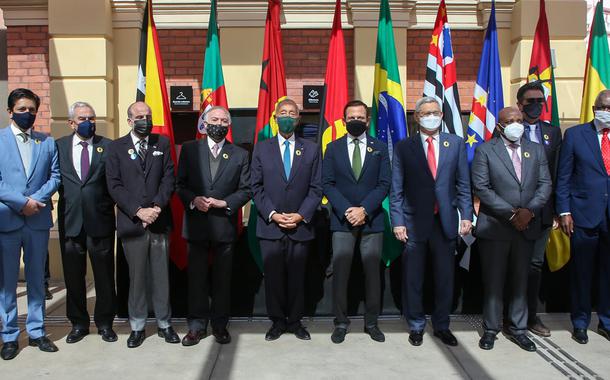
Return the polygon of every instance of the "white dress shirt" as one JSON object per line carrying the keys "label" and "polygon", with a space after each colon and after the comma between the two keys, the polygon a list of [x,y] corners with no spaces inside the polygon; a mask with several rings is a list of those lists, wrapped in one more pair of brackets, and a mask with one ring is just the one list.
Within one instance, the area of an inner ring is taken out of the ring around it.
{"label": "white dress shirt", "polygon": [[348,133],[347,136],[347,147],[350,164],[351,167],[353,159],[354,143],[354,139],[358,138],[359,142],[359,146],[361,157],[361,164],[364,165],[366,154],[366,149],[367,143],[366,132],[357,137],[355,137]]}
{"label": "white dress shirt", "polygon": [[83,180],[81,173],[81,156],[83,148],[80,143],[84,141],[87,142],[87,149],[89,153],[89,163],[91,164],[92,155],[93,153],[93,149],[92,145],[93,137],[86,140],[82,140],[74,133],[72,144],[72,159],[75,171],[80,179]]}
{"label": "white dress shirt", "polygon": [[287,139],[285,139],[282,135],[278,133],[277,135],[278,137],[278,141],[280,149],[282,162],[283,162],[284,158],[284,152],[286,148],[284,145],[285,141],[289,141],[289,145],[291,161],[291,167],[294,161],[295,141],[295,137],[294,133]]}
{"label": "white dress shirt", "polygon": [[134,134],[133,131],[130,134],[133,143],[135,148],[136,148],[136,153],[138,153],[140,149],[140,142],[141,140],[145,140],[147,144],[147,146],[148,148],[149,136],[147,136],[143,139],[142,139]]}
{"label": "white dress shirt", "polygon": [[508,153],[510,159],[511,158],[512,160],[512,153],[513,151],[511,147],[509,146],[512,144],[516,144],[518,145],[517,149],[517,153],[520,158],[520,160],[522,159],[521,148],[521,140],[518,141],[513,143],[514,142],[511,142],[502,136],[501,137],[505,145],[505,147]]}
{"label": "white dress shirt", "polygon": [[527,123],[527,127],[528,125],[530,130],[529,135],[529,139],[531,142],[540,143],[537,133],[536,133],[538,126],[537,124],[531,124]]}
{"label": "white dress shirt", "polygon": [[433,145],[434,147],[436,166],[438,170],[439,148],[439,133],[437,133],[431,136],[428,135],[420,132],[420,136],[426,158],[427,158],[428,154],[428,144],[427,140],[429,136],[433,138]]}
{"label": "white dress shirt", "polygon": [[[11,124],[11,130],[15,137],[18,148],[26,177],[29,175],[30,168],[32,157],[32,142],[30,129],[25,132],[16,127],[13,122]],[[23,142],[22,137],[18,135],[25,133],[28,137],[26,142]]]}
{"label": "white dress shirt", "polygon": [[213,153],[212,147],[217,144],[218,146],[218,152],[219,154],[224,145],[225,141],[225,139],[222,140],[218,143],[215,142],[210,138],[209,137],[205,140],[207,140],[207,143],[211,153],[212,151]]}

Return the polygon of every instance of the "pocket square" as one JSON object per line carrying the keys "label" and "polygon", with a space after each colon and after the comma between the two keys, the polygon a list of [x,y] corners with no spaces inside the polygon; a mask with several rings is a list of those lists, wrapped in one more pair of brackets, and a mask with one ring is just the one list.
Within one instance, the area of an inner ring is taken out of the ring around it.
{"label": "pocket square", "polygon": [[153,154],[151,155],[156,156],[160,156],[164,154],[162,151],[153,151]]}

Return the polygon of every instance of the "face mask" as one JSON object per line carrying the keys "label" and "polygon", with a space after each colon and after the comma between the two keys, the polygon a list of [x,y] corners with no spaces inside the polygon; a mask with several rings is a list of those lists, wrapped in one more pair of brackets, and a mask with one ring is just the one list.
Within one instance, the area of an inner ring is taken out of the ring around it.
{"label": "face mask", "polygon": [[523,110],[527,117],[533,120],[537,120],[540,116],[542,112],[543,103],[531,103],[523,106]]}
{"label": "face mask", "polygon": [[603,128],[610,128],[610,111],[596,110],[594,112],[596,123],[600,124]]}
{"label": "face mask", "polygon": [[19,128],[23,130],[27,130],[31,128],[32,127],[34,123],[36,118],[36,114],[32,114],[28,112],[23,112],[25,113],[13,113],[12,118],[15,123]]}
{"label": "face mask", "polygon": [[296,128],[297,122],[296,124],[296,120],[298,119],[287,116],[278,116],[280,117],[276,117],[276,119],[280,131],[286,134],[291,134]]}
{"label": "face mask", "polygon": [[228,126],[224,126],[219,124],[207,124],[206,126],[206,130],[207,134],[214,142],[218,143],[224,139],[228,133]]}
{"label": "face mask", "polygon": [[133,125],[133,129],[136,134],[141,137],[147,137],[151,133],[153,125],[152,120],[148,119],[140,119],[138,120],[134,120]]}
{"label": "face mask", "polygon": [[86,139],[88,139],[94,136],[95,134],[96,129],[96,125],[95,123],[88,120],[86,120],[76,125],[77,126],[76,133],[80,136]]}
{"label": "face mask", "polygon": [[348,132],[351,136],[357,137],[361,135],[366,131],[367,127],[367,126],[366,122],[359,120],[352,120],[346,123],[346,128]]}
{"label": "face mask", "polygon": [[515,122],[510,124],[505,127],[503,133],[504,135],[509,141],[514,142],[520,140],[523,134],[524,130],[524,126],[520,123]]}
{"label": "face mask", "polygon": [[440,126],[442,120],[440,116],[436,116],[432,115],[431,116],[427,116],[420,118],[419,123],[422,127],[428,131],[433,131],[437,130]]}

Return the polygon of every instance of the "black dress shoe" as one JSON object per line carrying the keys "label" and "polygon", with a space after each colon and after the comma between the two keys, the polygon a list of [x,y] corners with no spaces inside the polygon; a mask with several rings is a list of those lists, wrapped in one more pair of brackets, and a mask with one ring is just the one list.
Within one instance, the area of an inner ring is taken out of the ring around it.
{"label": "black dress shoe", "polygon": [[29,338],[29,346],[38,347],[40,351],[47,352],[57,352],[58,350],[57,346],[47,337],[43,336],[35,339]]}
{"label": "black dress shoe", "polygon": [[0,357],[4,360],[10,360],[16,357],[18,353],[18,343],[15,341],[11,342],[5,342],[2,347],[0,351]]}
{"label": "black dress shoe", "polygon": [[227,344],[231,342],[231,337],[227,329],[223,328],[224,329],[213,330],[213,334],[217,343],[222,344]]}
{"label": "black dress shoe", "polygon": [[372,340],[373,340],[377,342],[384,342],[385,340],[385,336],[378,327],[379,326],[372,326],[370,327],[366,327],[364,328],[364,332],[370,336]]}
{"label": "black dress shoe", "polygon": [[278,339],[285,331],[285,328],[280,326],[276,324],[273,324],[271,328],[268,331],[265,336],[265,340],[269,341],[273,341]]}
{"label": "black dress shoe", "polygon": [[164,329],[158,328],[158,336],[164,338],[165,342],[173,344],[180,343],[180,339],[176,332],[174,331],[172,326],[170,326]]}
{"label": "black dress shoe", "polygon": [[496,339],[496,335],[493,333],[489,332],[485,332],[479,341],[479,347],[484,350],[490,350],[494,348],[494,344]]}
{"label": "black dress shoe", "polygon": [[305,328],[304,326],[300,325],[291,331],[298,339],[303,340],[311,340],[311,337],[309,333]]}
{"label": "black dress shoe", "polygon": [[80,341],[86,336],[90,333],[88,329],[78,328],[72,328],[72,329],[66,338],[66,343],[70,344],[75,343]]}
{"label": "black dress shoe", "polygon": [[339,344],[343,342],[347,333],[347,329],[342,327],[335,327],[335,328],[331,336],[331,341],[336,344]]}
{"label": "black dress shoe", "polygon": [[108,342],[116,342],[118,339],[117,335],[113,329],[111,328],[104,328],[98,330],[98,335],[100,335],[101,336],[103,341]]}
{"label": "black dress shoe", "polygon": [[185,346],[193,346],[199,343],[201,339],[205,338],[207,334],[205,330],[200,330],[196,331],[190,330],[189,331],[182,339],[182,345]]}
{"label": "black dress shoe", "polygon": [[536,351],[536,346],[534,342],[524,334],[516,335],[510,334],[512,335],[508,335],[509,340],[510,340],[516,344],[525,351],[532,352]]}
{"label": "black dress shoe", "polygon": [[134,348],[138,347],[144,342],[145,338],[145,333],[144,329],[139,331],[132,331],[129,336],[127,340],[127,344],[128,348]]}
{"label": "black dress shoe", "polygon": [[445,329],[447,330],[442,330],[434,331],[434,336],[440,338],[441,341],[445,344],[451,346],[457,346],[458,344],[456,337],[455,337],[449,329]]}
{"label": "black dress shoe", "polygon": [[414,330],[410,332],[409,337],[409,342],[414,346],[420,346],[423,342],[423,330]]}
{"label": "black dress shoe", "polygon": [[601,326],[598,326],[598,334],[599,334],[608,340],[610,340],[610,330],[605,328]]}
{"label": "black dress shoe", "polygon": [[572,339],[576,341],[577,343],[582,344],[588,344],[588,340],[587,329],[575,328],[573,331],[572,335]]}

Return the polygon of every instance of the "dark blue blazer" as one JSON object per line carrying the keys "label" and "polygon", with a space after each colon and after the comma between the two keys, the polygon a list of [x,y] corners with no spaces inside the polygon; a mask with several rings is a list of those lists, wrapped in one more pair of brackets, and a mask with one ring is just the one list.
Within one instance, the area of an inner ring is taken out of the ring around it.
{"label": "dark blue blazer", "polygon": [[584,228],[595,228],[606,218],[610,218],[610,177],[607,173],[603,163],[600,145],[597,132],[593,122],[571,127],[565,131],[563,143],[561,148],[558,168],[556,190],[556,214],[571,212],[575,225]]}
{"label": "dark blue blazer", "polygon": [[391,182],[391,170],[388,150],[386,144],[372,137],[367,135],[367,144],[363,167],[359,179],[355,178],[349,159],[346,136],[328,144],[323,162],[323,185],[324,193],[332,206],[331,221],[331,231],[350,231],[354,229],[345,217],[346,210],[351,207],[364,207],[368,216],[366,224],[355,228],[367,233],[384,232],[384,216],[382,206],[382,202],[388,194]]}
{"label": "dark blue blazer", "polygon": [[[314,239],[314,227],[312,221],[315,212],[321,201],[322,196],[320,150],[318,145],[303,139],[296,138],[290,178],[286,178],[284,170],[278,138],[274,137],[257,143],[255,146],[251,164],[251,188],[254,201],[258,211],[256,234],[260,239],[276,240],[286,236],[295,241],[307,241]],[[269,214],[273,211],[300,214],[305,219],[294,230],[283,230],[276,223],[269,221]]]}
{"label": "dark blue blazer", "polygon": [[447,239],[457,238],[459,223],[457,210],[459,209],[462,220],[472,220],[473,213],[469,170],[464,142],[459,136],[446,133],[439,133],[439,148],[436,181],[433,177],[428,166],[420,135],[418,133],[400,142],[395,146],[393,164],[391,198],[390,196],[392,226],[406,226],[408,236],[411,241],[421,241],[433,238],[432,234],[434,219],[434,204],[438,201],[440,220]]}

